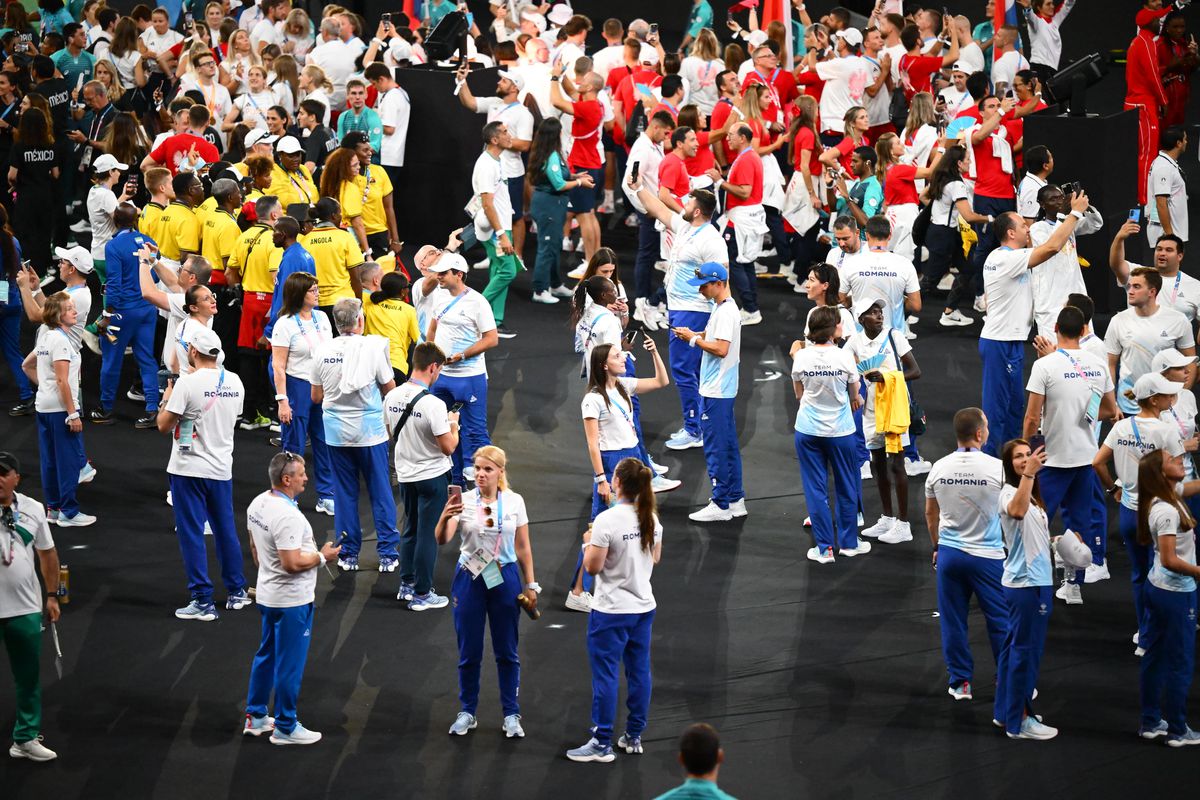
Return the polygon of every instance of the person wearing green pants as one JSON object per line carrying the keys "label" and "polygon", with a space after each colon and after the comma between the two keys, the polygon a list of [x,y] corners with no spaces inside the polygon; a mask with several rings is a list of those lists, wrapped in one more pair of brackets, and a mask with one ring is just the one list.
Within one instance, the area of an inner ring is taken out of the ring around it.
{"label": "person wearing green pants", "polygon": [[489,260],[489,281],[482,293],[491,306],[500,338],[513,338],[517,333],[504,325],[505,307],[509,287],[518,272],[518,264],[511,237],[513,209],[507,185],[500,163],[501,153],[511,146],[512,138],[505,124],[494,120],[483,127],[484,150],[476,161],[472,176],[472,189],[480,204],[475,217],[475,230],[478,240],[483,244]]}
{"label": "person wearing green pants", "polygon": [[[58,589],[59,560],[49,529],[44,507],[32,499],[15,491],[20,480],[18,460],[12,453],[0,452],[0,637],[7,653],[15,683],[16,715],[10,757],[40,761],[54,760],[58,755],[43,745],[40,737],[41,717],[40,662],[43,603],[51,621],[57,621],[60,615],[58,600],[51,588]],[[38,580],[39,568],[47,590],[44,594]]]}

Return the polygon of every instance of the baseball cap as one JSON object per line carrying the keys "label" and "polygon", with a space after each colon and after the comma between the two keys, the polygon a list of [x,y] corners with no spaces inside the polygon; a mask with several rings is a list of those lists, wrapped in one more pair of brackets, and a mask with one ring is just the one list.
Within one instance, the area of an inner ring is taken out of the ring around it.
{"label": "baseball cap", "polygon": [[499,77],[508,79],[514,83],[519,91],[524,91],[525,87],[525,81],[522,75],[514,71],[502,70],[498,72]]}
{"label": "baseball cap", "polygon": [[278,153],[294,154],[303,152],[303,148],[297,139],[293,136],[288,135],[279,139],[275,148]]}
{"label": "baseball cap", "polygon": [[208,328],[201,328],[192,335],[191,346],[195,348],[199,353],[212,357],[219,357],[222,352],[220,339],[217,334]]}
{"label": "baseball cap", "polygon": [[565,25],[574,13],[568,4],[559,3],[554,5],[547,16],[548,20],[556,25],[561,26]]}
{"label": "baseball cap", "polygon": [[865,313],[875,306],[883,307],[884,301],[880,298],[864,298],[854,301],[852,309],[852,317],[857,320]]}
{"label": "baseball cap", "polygon": [[107,172],[114,169],[125,170],[129,169],[128,165],[119,162],[116,157],[110,154],[101,154],[93,163],[93,170],[96,172]]}
{"label": "baseball cap", "polygon": [[1183,354],[1174,348],[1168,348],[1157,353],[1152,360],[1151,372],[1156,373],[1160,373],[1168,369],[1189,366],[1197,362],[1197,357],[1193,356],[1190,357]]}
{"label": "baseball cap", "polygon": [[954,63],[952,67],[952,72],[960,72],[969,75],[973,72],[965,61],[959,60]]}
{"label": "baseball cap", "polygon": [[1055,541],[1055,550],[1061,563],[1076,569],[1084,569],[1092,564],[1092,551],[1082,540],[1078,534],[1068,529],[1064,534]]}
{"label": "baseball cap", "polygon": [[397,62],[412,60],[413,54],[413,50],[410,44],[402,38],[397,37],[392,39],[389,48],[389,54],[393,60]]}
{"label": "baseball cap", "polygon": [[1180,382],[1173,382],[1168,380],[1158,372],[1151,372],[1143,375],[1134,383],[1134,397],[1139,401],[1157,395],[1176,395],[1184,388],[1184,384]]}
{"label": "baseball cap", "polygon": [[747,42],[752,48],[756,48],[764,44],[769,38],[765,32],[761,30],[748,33]]}
{"label": "baseball cap", "polygon": [[429,267],[430,271],[437,273],[443,273],[453,270],[465,273],[469,272],[469,267],[464,257],[456,253],[444,253],[436,262]]}
{"label": "baseball cap", "polygon": [[855,47],[860,47],[863,43],[862,33],[857,28],[845,28],[835,33],[835,36],[841,38],[849,45]]}
{"label": "baseball cap", "polygon": [[499,7],[503,6],[507,6],[507,0],[489,0],[489,5]]}
{"label": "baseball cap", "polygon": [[248,149],[258,143],[272,144],[278,140],[278,137],[269,134],[266,130],[255,128],[246,134],[243,141],[244,147]]}
{"label": "baseball cap", "polygon": [[17,457],[11,452],[4,451],[0,453],[0,474],[6,475],[12,472],[20,472],[20,463]]}
{"label": "baseball cap", "polygon": [[79,272],[86,274],[92,273],[94,269],[94,261],[92,256],[88,249],[78,245],[68,248],[55,247],[54,252],[57,257],[67,261],[73,265]]}
{"label": "baseball cap", "polygon": [[547,26],[545,17],[541,14],[535,11],[525,11],[521,13],[521,18],[534,23],[536,28],[540,31],[545,31]]}
{"label": "baseball cap", "polygon": [[696,268],[694,277],[690,278],[687,282],[690,286],[697,287],[713,282],[720,281],[728,281],[728,271],[725,267],[715,262],[708,262]]}

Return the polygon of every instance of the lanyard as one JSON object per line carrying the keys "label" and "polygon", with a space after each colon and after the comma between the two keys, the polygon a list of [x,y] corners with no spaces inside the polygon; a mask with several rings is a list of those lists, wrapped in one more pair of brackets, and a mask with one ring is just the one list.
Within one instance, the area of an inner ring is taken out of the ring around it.
{"label": "lanyard", "polygon": [[312,322],[313,328],[317,338],[315,345],[309,334],[305,329],[304,321],[298,312],[294,317],[299,333],[305,340],[309,348],[310,355],[315,352],[316,347],[322,342],[320,325],[314,319]]}
{"label": "lanyard", "polygon": [[14,99],[0,114],[0,119],[6,118],[8,115],[17,104],[18,100]]}
{"label": "lanyard", "polygon": [[1182,420],[1178,416],[1173,407],[1168,411],[1174,419],[1180,431],[1181,438],[1186,439],[1188,438],[1186,428]]}
{"label": "lanyard", "polygon": [[455,305],[469,293],[473,290],[466,288],[463,293],[455,298],[439,313],[435,314],[434,321],[439,321],[452,310]]}
{"label": "lanyard", "polygon": [[1171,297],[1169,303],[1173,307],[1178,293],[1182,275],[1182,271],[1178,271],[1176,275],[1171,294]]}
{"label": "lanyard", "polygon": [[1130,417],[1131,426],[1135,441],[1140,450],[1142,446],[1142,443],[1137,426],[1135,417]]}
{"label": "lanyard", "polygon": [[752,146],[748,146],[740,152],[731,165],[729,171],[729,175],[732,176],[735,169],[740,161],[746,154],[752,150]]}
{"label": "lanyard", "polygon": [[609,402],[619,410],[631,428],[635,428],[636,429],[631,414],[631,410],[627,410],[614,398],[610,392],[606,388],[606,392]]}
{"label": "lanyard", "polygon": [[225,370],[223,367],[219,374],[219,379],[216,387],[208,402],[202,411],[201,415],[207,413],[216,403],[219,400],[225,377]]}
{"label": "lanyard", "polygon": [[613,313],[605,307],[588,323],[586,336],[585,337],[585,347],[591,340],[594,334],[596,328],[596,324],[607,314],[611,315]]}
{"label": "lanyard", "polygon": [[[494,561],[498,556],[500,550],[503,537],[503,506],[502,491],[497,490],[496,503],[497,507],[496,522],[496,529],[497,533],[492,558]],[[482,515],[484,506],[481,491],[477,488],[476,492],[477,496],[477,520]]]}
{"label": "lanyard", "polygon": [[[305,203],[311,203],[311,196],[301,183],[297,181],[292,172],[285,172],[291,182],[304,197]],[[298,172],[297,174],[303,174]]]}
{"label": "lanyard", "polygon": [[290,504],[295,508],[298,508],[298,504],[295,499],[277,490],[273,489],[270,491],[273,495],[284,500]]}
{"label": "lanyard", "polygon": [[16,528],[19,517],[18,501],[14,492],[10,512],[12,515],[12,520],[11,524],[6,523],[8,538],[7,556],[4,555],[3,551],[0,551],[0,561],[6,567],[11,565],[15,560],[15,542],[17,538]]}
{"label": "lanyard", "polygon": [[1077,375],[1086,382],[1088,379],[1080,366],[1073,357],[1062,348],[1058,348],[1057,352],[1061,354],[1069,360]]}
{"label": "lanyard", "polygon": [[780,72],[780,68],[776,67],[769,79],[755,68],[754,72],[760,79],[767,88],[773,104],[778,110],[781,104],[778,92],[774,82]]}
{"label": "lanyard", "polygon": [[956,452],[962,453],[971,452],[979,452],[979,448],[973,447],[960,447],[962,446],[956,448]]}

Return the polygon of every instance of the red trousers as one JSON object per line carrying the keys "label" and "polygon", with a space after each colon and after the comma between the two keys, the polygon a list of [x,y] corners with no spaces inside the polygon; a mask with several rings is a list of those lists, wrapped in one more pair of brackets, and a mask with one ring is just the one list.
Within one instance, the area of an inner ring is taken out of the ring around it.
{"label": "red trousers", "polygon": [[1138,171],[1137,180],[1139,203],[1143,206],[1147,201],[1147,184],[1150,166],[1158,151],[1159,145],[1159,121],[1157,105],[1151,104],[1126,102],[1123,107],[1127,110],[1136,110],[1138,114]]}

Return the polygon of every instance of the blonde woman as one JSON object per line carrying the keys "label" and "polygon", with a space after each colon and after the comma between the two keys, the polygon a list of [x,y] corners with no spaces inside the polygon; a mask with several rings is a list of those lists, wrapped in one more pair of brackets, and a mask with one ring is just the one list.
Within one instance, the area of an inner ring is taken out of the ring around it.
{"label": "blonde woman", "polygon": [[719,97],[719,89],[716,84],[716,77],[725,67],[725,63],[720,57],[720,46],[713,31],[704,27],[697,37],[688,56],[683,59],[680,72],[686,83],[690,102],[698,106],[705,115],[710,115]]}
{"label": "blonde woman", "polygon": [[322,68],[311,64],[304,67],[299,76],[300,100],[313,99],[322,103],[326,109],[322,124],[328,127],[330,119],[330,110],[332,106],[331,98],[334,88]]}
{"label": "blonde woman", "polygon": [[[930,157],[938,139],[938,128],[933,97],[929,92],[919,92],[913,96],[910,106],[905,128],[902,135],[905,149],[905,162],[918,167],[931,166]],[[917,184],[918,190],[924,189],[924,180]]]}
{"label": "blonde woman", "polygon": [[292,56],[299,65],[304,63],[315,42],[314,27],[308,14],[302,8],[293,8],[289,13],[283,24],[283,30],[285,37],[285,42],[282,48],[284,53]]}
{"label": "blonde woman", "polygon": [[118,69],[113,62],[107,59],[99,59],[94,66],[94,78],[105,87],[108,97],[117,105],[124,96],[126,89],[121,80]]}
{"label": "blonde woman", "polygon": [[273,62],[275,78],[270,87],[275,98],[275,103],[287,110],[289,115],[294,116],[298,107],[300,91],[299,84],[299,67],[295,58],[289,55],[282,55]]}
{"label": "blonde woman", "polygon": [[234,100],[233,107],[226,116],[222,124],[222,131],[231,131],[239,120],[251,128],[268,129],[266,118],[267,111],[275,102],[275,98],[268,86],[266,69],[260,65],[253,65],[246,71],[247,81],[247,91]]}
{"label": "blonde woman", "polygon": [[783,175],[775,156],[776,151],[786,146],[791,140],[792,133],[790,130],[769,143],[769,135],[763,113],[763,108],[769,103],[768,88],[763,84],[752,84],[747,87],[742,99],[741,109],[745,118],[744,122],[753,130],[751,145],[762,159],[763,169],[763,189],[762,204],[780,210],[784,205],[784,184]]}
{"label": "blonde woman", "polygon": [[247,89],[248,72],[251,67],[262,65],[259,56],[253,51],[248,32],[240,28],[235,28],[229,34],[225,42],[226,58],[221,64],[221,83],[234,95],[240,94]]}

